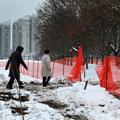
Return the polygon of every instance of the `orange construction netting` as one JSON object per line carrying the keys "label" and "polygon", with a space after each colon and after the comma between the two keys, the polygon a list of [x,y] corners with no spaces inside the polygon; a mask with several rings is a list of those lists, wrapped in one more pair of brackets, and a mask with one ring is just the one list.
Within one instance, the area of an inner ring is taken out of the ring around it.
{"label": "orange construction netting", "polygon": [[[79,47],[77,52],[77,56],[75,57],[68,57],[58,60],[51,62],[51,65],[53,77],[65,76],[66,78],[72,82],[76,82],[81,80],[81,71],[85,70],[84,69],[84,60],[83,56],[82,49],[83,48]],[[26,65],[28,66],[28,70],[26,70],[22,67],[24,66],[20,66],[20,72],[26,75],[39,79],[41,79],[41,61],[31,60],[27,59],[29,60],[25,60]],[[7,60],[1,60],[0,63],[0,67],[4,67],[4,69],[7,62]]]}
{"label": "orange construction netting", "polygon": [[84,59],[82,49],[80,46],[78,49],[78,51],[75,63],[71,71],[69,76],[66,78],[72,82],[82,81],[81,80],[81,71],[85,70],[84,69]]}
{"label": "orange construction netting", "polygon": [[120,96],[120,57],[110,56],[106,56],[104,59],[103,65],[101,65],[97,66],[96,70],[99,78],[100,80],[100,86],[106,88],[106,90],[107,90],[111,93],[116,94],[114,95]]}

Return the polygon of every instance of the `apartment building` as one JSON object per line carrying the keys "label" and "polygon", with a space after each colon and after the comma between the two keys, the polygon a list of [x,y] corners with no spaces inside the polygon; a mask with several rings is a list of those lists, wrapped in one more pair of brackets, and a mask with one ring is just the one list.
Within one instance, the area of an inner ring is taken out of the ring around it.
{"label": "apartment building", "polygon": [[8,58],[8,57],[10,53],[10,48],[11,34],[11,23],[9,22],[4,22],[6,23],[1,23],[0,26],[0,58]]}
{"label": "apartment building", "polygon": [[33,55],[35,52],[35,47],[34,32],[34,28],[35,16],[24,16],[24,17],[17,20],[13,23],[12,34],[12,44],[13,42],[12,46],[13,50],[14,48],[15,50],[18,45],[22,45],[24,48],[24,50],[23,55],[26,56]]}

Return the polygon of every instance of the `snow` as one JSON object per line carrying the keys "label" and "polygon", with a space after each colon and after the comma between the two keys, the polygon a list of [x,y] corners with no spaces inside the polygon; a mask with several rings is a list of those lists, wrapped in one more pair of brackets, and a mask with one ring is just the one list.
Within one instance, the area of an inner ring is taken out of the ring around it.
{"label": "snow", "polygon": [[[75,107],[75,113],[78,114],[82,111],[84,110],[86,116],[89,115],[90,120],[93,120],[90,118],[92,118],[96,120],[119,120],[120,118],[120,104],[119,100],[118,100],[111,95],[107,92],[106,93],[105,89],[99,87],[99,85],[95,86],[88,85],[87,89],[86,90],[82,89],[84,88],[84,84],[82,83],[77,83],[71,87],[67,88],[60,88],[56,90],[54,95],[56,100],[57,98],[58,100],[70,105],[72,104],[70,103],[75,103],[77,107],[77,110]],[[82,107],[79,105],[81,104],[85,105]],[[100,106],[104,105],[103,106],[103,107]],[[64,90],[64,94],[63,92]]]}
{"label": "snow", "polygon": [[[98,81],[99,81],[99,79],[96,73],[95,67],[97,66],[94,64],[89,64],[89,69],[85,71],[87,72],[85,72],[86,76],[85,79],[95,81],[93,82]],[[82,73],[82,76],[84,79],[83,75]]]}
{"label": "snow", "polygon": [[[21,74],[21,80],[25,82],[29,85],[31,81],[34,81],[35,85],[30,88],[32,88],[38,90],[36,91],[28,90],[27,85],[25,84],[27,89],[20,89],[19,93],[21,94],[19,95],[24,95],[29,97],[29,101],[22,102],[22,106],[27,107],[28,107],[28,111],[27,109],[28,114],[25,114],[24,117],[25,120],[67,120],[66,114],[67,115],[85,116],[88,120],[120,120],[120,101],[111,94],[108,93],[105,89],[100,87],[99,84],[99,80],[95,70],[95,65],[90,65],[89,63],[89,68],[86,72],[86,77],[84,78],[82,74],[83,81],[75,83],[70,86],[64,86],[56,87],[56,89],[54,85],[54,89],[50,89],[50,87],[44,88],[42,87],[41,82],[42,80],[35,79]],[[15,100],[5,101],[0,100],[0,120],[22,120],[22,116],[16,113],[14,115],[11,111],[10,106],[20,106],[20,102]],[[2,91],[6,92],[10,91],[13,95],[14,97],[18,97],[18,92],[16,87],[16,83],[14,83],[14,89],[10,90],[5,89],[5,85],[9,79],[7,76],[8,76],[8,71],[6,71],[2,68],[0,68],[0,92]],[[63,104],[67,106],[67,107],[60,109],[55,109],[55,108],[43,103],[40,101],[44,101],[47,100],[52,100]],[[65,79],[58,76],[56,80],[56,78],[52,78],[50,85],[51,87],[56,82],[55,86],[56,84],[57,86],[62,78],[63,82]],[[85,91],[84,89],[85,81],[88,80],[88,85]],[[68,116],[68,120],[77,120],[73,117],[69,118]],[[97,84],[92,84],[95,83]]]}

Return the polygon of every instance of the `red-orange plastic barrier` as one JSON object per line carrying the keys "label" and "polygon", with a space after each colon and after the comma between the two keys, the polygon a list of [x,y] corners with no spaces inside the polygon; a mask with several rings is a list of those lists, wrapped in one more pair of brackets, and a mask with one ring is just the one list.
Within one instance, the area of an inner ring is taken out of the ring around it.
{"label": "red-orange plastic barrier", "polygon": [[24,66],[20,66],[20,72],[26,75],[39,79],[41,78],[41,62],[40,61],[30,60],[26,60],[25,62],[28,67],[28,70],[26,70],[22,67]]}
{"label": "red-orange plastic barrier", "polygon": [[53,76],[56,77],[63,76],[68,77],[69,76],[74,64],[75,64],[75,58],[77,57],[67,57],[62,59],[56,60],[53,62],[51,62]]}
{"label": "red-orange plastic barrier", "polygon": [[82,49],[80,46],[78,49],[78,53],[76,54],[78,54],[76,58],[76,62],[73,67],[69,76],[68,75],[68,80],[70,80],[72,82],[76,82],[81,80],[81,71],[82,71],[84,67],[83,68],[84,63],[84,59]]}
{"label": "red-orange plastic barrier", "polygon": [[120,62],[120,57],[110,56],[106,56],[104,59],[103,65],[99,65],[96,69],[98,76],[100,80],[100,86],[106,88],[109,92],[120,96],[120,70],[119,66],[120,64],[119,60]]}
{"label": "red-orange plastic barrier", "polygon": [[[53,77],[55,77],[63,76],[68,77],[68,75],[70,79],[68,80],[71,80],[73,83],[73,79],[74,80],[80,79],[81,73],[80,75],[82,69],[83,61],[84,61],[83,59],[82,48],[79,48],[78,51],[78,56],[76,57],[71,57],[65,58],[51,62],[51,66],[53,75]],[[42,78],[41,77],[41,61],[29,60],[24,60],[27,66],[28,66],[28,70],[25,70],[21,64],[20,68],[20,72],[26,75],[37,78],[38,79]],[[7,60],[0,60],[0,67],[5,67]],[[72,78],[69,76],[73,75],[73,77]]]}

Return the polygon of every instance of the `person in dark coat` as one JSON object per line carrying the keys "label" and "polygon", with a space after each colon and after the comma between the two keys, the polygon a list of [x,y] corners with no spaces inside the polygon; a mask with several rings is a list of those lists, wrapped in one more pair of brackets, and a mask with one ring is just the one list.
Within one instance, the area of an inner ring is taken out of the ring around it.
{"label": "person in dark coat", "polygon": [[17,80],[19,87],[19,88],[23,88],[24,87],[22,82],[20,80],[20,75],[19,68],[21,63],[25,69],[26,67],[26,71],[28,69],[25,63],[22,58],[22,55],[21,55],[23,51],[24,48],[21,46],[19,46],[15,49],[17,50],[11,53],[13,54],[11,54],[5,68],[6,71],[9,67],[9,75],[10,79],[8,83],[6,88],[11,89],[12,89],[12,85],[13,85],[15,78]]}

